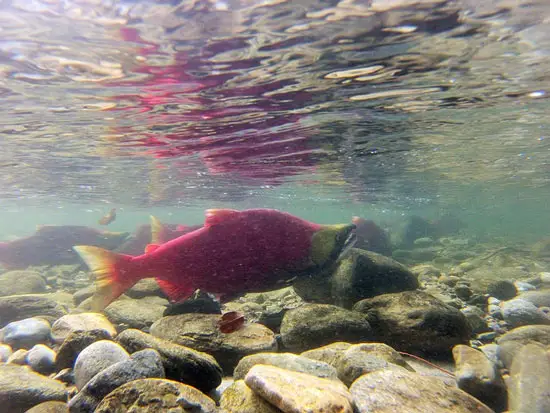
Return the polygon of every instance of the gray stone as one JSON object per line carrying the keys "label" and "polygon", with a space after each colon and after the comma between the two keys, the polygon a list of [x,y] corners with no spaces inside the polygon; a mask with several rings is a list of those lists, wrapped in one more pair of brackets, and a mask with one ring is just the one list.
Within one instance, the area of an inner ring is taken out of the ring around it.
{"label": "gray stone", "polygon": [[26,363],[35,371],[41,374],[49,374],[53,372],[55,368],[55,363],[56,355],[55,351],[46,346],[42,344],[37,344],[29,350],[26,356]]}
{"label": "gray stone", "polygon": [[58,349],[56,360],[56,367],[58,371],[67,368],[71,368],[72,370],[75,361],[80,352],[93,343],[102,340],[110,340],[112,337],[107,331],[99,329],[101,330],[96,330],[74,331],[69,334]]}
{"label": "gray stone", "polygon": [[66,401],[68,396],[65,386],[60,382],[41,375],[32,371],[26,367],[10,364],[0,364],[0,404],[2,411],[12,413],[22,413],[34,406],[43,402],[50,401]]}
{"label": "gray stone", "polygon": [[525,325],[542,324],[550,324],[550,318],[542,311],[538,309],[535,305],[528,301],[519,298],[511,300],[501,303],[503,318],[511,327],[517,327]]}
{"label": "gray stone", "polygon": [[125,292],[126,295],[132,298],[138,299],[150,296],[156,296],[165,298],[165,295],[154,278],[147,278],[141,280],[137,283],[131,288]]}
{"label": "gray stone", "polygon": [[529,343],[522,347],[514,358],[510,370],[510,377],[508,381],[508,408],[510,412],[541,413],[550,412],[550,360],[547,349],[542,345],[534,343]]}
{"label": "gray stone", "polygon": [[491,331],[484,319],[485,315],[483,311],[477,307],[473,306],[466,306],[460,310],[465,316],[472,328],[472,332],[475,334]]}
{"label": "gray stone", "polygon": [[362,376],[355,381],[350,388],[355,404],[357,413],[393,413],[397,412],[418,413],[434,412],[463,413],[494,413],[491,409],[467,393],[446,382],[434,377],[429,377],[403,370],[380,370]]}
{"label": "gray stone", "polygon": [[212,413],[218,412],[214,401],[193,387],[174,381],[163,379],[149,378],[131,381],[117,388],[106,396],[97,407],[94,413],[132,412],[135,413],[158,412],[175,412]]}
{"label": "gray stone", "polygon": [[10,364],[25,365],[26,363],[26,358],[28,351],[28,350],[23,349],[19,349],[11,354],[6,362],[6,363]]}
{"label": "gray stone", "polygon": [[52,322],[61,317],[67,313],[67,308],[53,300],[47,296],[31,295],[19,295],[13,296],[0,297],[0,327],[5,327],[8,323],[34,317],[40,317]]}
{"label": "gray stone", "polygon": [[374,340],[383,342],[400,351],[439,355],[449,355],[454,344],[467,344],[472,334],[471,327],[466,318],[459,310],[444,303],[432,296],[420,291],[410,291],[396,294],[386,294],[370,299],[363,300],[354,305],[354,310],[365,314],[372,325]]}
{"label": "gray stone", "polygon": [[161,356],[162,362],[165,370],[166,378],[191,385],[204,392],[208,392],[214,389],[221,383],[222,377],[222,369],[214,358],[209,354],[188,348],[134,329],[127,329],[117,336],[117,340],[127,351],[131,353],[148,348],[152,348],[158,351]]}
{"label": "gray stone", "polygon": [[15,271],[11,271],[0,274],[0,296],[6,296],[27,294],[40,293],[46,292],[47,288],[44,278],[38,273],[34,271],[24,270],[17,270]]}
{"label": "gray stone", "polygon": [[255,365],[259,364],[266,365],[270,365],[283,368],[287,370],[300,372],[312,375],[317,377],[338,380],[338,375],[336,369],[330,365],[324,362],[315,360],[289,353],[260,353],[244,357],[245,358],[241,359],[234,372],[233,378],[236,380],[244,379],[249,370]]}
{"label": "gray stone", "polygon": [[103,340],[95,342],[81,351],[76,360],[74,367],[75,384],[78,389],[82,389],[95,375],[112,365],[129,359],[129,354],[119,345],[111,341]]}
{"label": "gray stone", "polygon": [[0,341],[11,346],[14,349],[24,348],[28,349],[37,344],[49,343],[51,340],[50,334],[51,328],[50,323],[46,320],[38,318],[29,318],[12,322],[8,324],[2,329],[0,331]]}
{"label": "gray stone", "polygon": [[231,375],[235,366],[242,357],[252,354],[277,350],[277,342],[273,332],[261,324],[248,323],[242,328],[229,334],[223,334],[217,325],[222,316],[214,314],[182,314],[173,316],[164,317],[153,324],[150,329],[151,334],[160,338],[213,355],[227,375]]}
{"label": "gray stone", "polygon": [[281,336],[283,344],[287,349],[294,351],[302,351],[337,341],[360,342],[372,338],[372,329],[362,314],[331,305],[323,304],[307,304],[286,313],[281,324]]}
{"label": "gray stone", "polygon": [[550,345],[550,326],[546,325],[532,325],[515,328],[497,339],[497,343],[499,346],[499,357],[506,368],[510,368],[515,355],[524,345],[535,342],[546,346]]}
{"label": "gray stone", "polygon": [[458,345],[453,348],[453,355],[456,367],[455,371],[458,387],[497,411],[505,411],[507,403],[507,391],[504,381],[495,365],[480,351],[464,345]]}
{"label": "gray stone", "polygon": [[53,340],[57,343],[61,343],[68,337],[70,333],[77,331],[102,330],[108,333],[110,337],[115,337],[117,333],[115,328],[111,323],[104,315],[97,313],[81,313],[77,314],[71,314],[61,317],[53,324],[51,333]]}
{"label": "gray stone", "polygon": [[104,397],[119,387],[129,382],[140,379],[149,378],[164,378],[164,370],[162,366],[161,358],[157,351],[151,349],[147,349],[134,353],[129,360],[123,361],[110,366],[93,377],[75,397],[70,400],[69,407],[71,413],[89,413],[93,412]]}
{"label": "gray stone", "polygon": [[502,281],[496,281],[490,284],[487,288],[487,292],[488,294],[501,300],[508,300],[514,298],[517,294],[517,290],[513,282],[504,280]]}

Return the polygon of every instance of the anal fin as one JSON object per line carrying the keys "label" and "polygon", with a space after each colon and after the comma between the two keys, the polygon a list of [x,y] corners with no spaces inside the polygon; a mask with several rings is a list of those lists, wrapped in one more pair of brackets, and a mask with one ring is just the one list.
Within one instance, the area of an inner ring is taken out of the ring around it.
{"label": "anal fin", "polygon": [[162,279],[156,278],[157,283],[162,290],[168,296],[171,301],[175,302],[179,302],[184,300],[191,296],[194,292],[196,290],[188,285],[180,285],[173,282]]}

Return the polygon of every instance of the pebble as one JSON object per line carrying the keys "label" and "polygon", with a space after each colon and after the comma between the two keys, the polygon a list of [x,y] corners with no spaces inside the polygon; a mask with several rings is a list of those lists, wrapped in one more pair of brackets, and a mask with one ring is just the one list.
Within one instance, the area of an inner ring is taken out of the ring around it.
{"label": "pebble", "polygon": [[540,272],[539,275],[541,283],[546,284],[550,284],[550,272]]}
{"label": "pebble", "polygon": [[75,397],[70,400],[69,407],[71,413],[92,413],[104,397],[122,385],[135,380],[147,378],[164,378],[164,371],[159,353],[151,349],[147,349],[135,353],[131,355],[130,359],[113,364],[94,376]]}
{"label": "pebble", "polygon": [[495,297],[502,300],[508,300],[513,298],[517,295],[517,291],[516,287],[513,282],[504,280],[502,281],[497,281],[490,284],[487,288],[487,293],[491,296]]}
{"label": "pebble", "polygon": [[117,333],[115,328],[111,323],[104,315],[97,313],[81,313],[79,314],[72,314],[66,315],[58,319],[53,325],[51,334],[54,341],[59,344],[63,342],[72,332],[77,331],[102,330],[106,331],[113,339]]}
{"label": "pebble", "polygon": [[131,412],[135,413],[158,412],[218,413],[216,403],[210,398],[193,387],[174,381],[164,379],[149,378],[131,381],[117,388],[106,396],[99,404],[93,413]]}
{"label": "pebble", "polygon": [[26,365],[26,358],[28,351],[28,350],[23,349],[19,349],[10,355],[7,361],[8,364]]}
{"label": "pebble", "polygon": [[504,381],[496,367],[485,355],[484,353],[464,345],[458,345],[454,347],[452,352],[456,367],[455,371],[458,387],[468,393],[497,411],[501,411],[505,410],[507,402],[507,391]]}
{"label": "pebble", "polygon": [[43,402],[50,401],[60,401],[65,402],[68,396],[67,391],[63,383],[36,373],[26,367],[10,364],[0,364],[0,398],[1,404],[0,411],[8,413],[22,413],[34,406]]}
{"label": "pebble", "polygon": [[278,367],[265,365],[255,365],[250,369],[245,378],[245,383],[254,392],[281,410],[286,413],[318,412],[331,413],[353,413],[353,403],[351,395],[345,385],[338,381],[316,377],[303,373],[286,370]]}
{"label": "pebble", "polygon": [[116,363],[127,360],[131,357],[120,345],[108,340],[102,340],[93,343],[84,349],[77,357],[74,367],[75,384],[78,389],[82,389],[94,376],[108,367]]}
{"label": "pebble", "polygon": [[165,370],[166,378],[184,383],[192,386],[204,392],[208,392],[219,386],[222,380],[222,370],[215,358],[208,354],[183,346],[168,341],[134,329],[127,329],[118,335],[116,341],[130,353],[149,348],[157,350],[161,356],[163,365]]}
{"label": "pebble", "polygon": [[382,370],[361,376],[349,387],[355,403],[357,413],[392,413],[399,412],[416,413],[435,412],[458,413],[494,413],[489,407],[462,390],[438,378],[429,377],[403,370]]}
{"label": "pebble", "polygon": [[100,329],[101,330],[95,330],[75,331],[70,333],[58,349],[57,353],[56,364],[57,371],[67,368],[72,368],[77,357],[81,351],[96,341],[104,340],[108,340],[112,338],[108,332]]}
{"label": "pebble", "polygon": [[508,407],[509,411],[514,412],[545,413],[550,411],[550,361],[546,348],[540,344],[534,343],[529,343],[522,347],[514,358],[510,370],[510,377],[508,381]]}
{"label": "pebble", "polygon": [[540,310],[532,303],[523,299],[518,298],[501,303],[502,312],[504,320],[513,327],[516,327],[524,325],[537,324],[550,324],[550,318]]}
{"label": "pebble", "polygon": [[306,357],[300,356],[290,353],[260,353],[244,357],[240,361],[235,369],[233,377],[236,381],[244,378],[248,372],[253,366],[258,364],[276,366],[287,370],[305,373],[317,377],[338,380],[338,375],[336,369],[332,366],[324,362],[310,359]]}
{"label": "pebble", "polygon": [[372,338],[372,329],[362,314],[332,305],[324,304],[305,304],[300,307],[286,312],[281,325],[281,337],[285,348],[294,351],[303,351],[339,340],[353,342],[360,342]]}
{"label": "pebble", "polygon": [[32,369],[38,373],[46,375],[51,373],[55,370],[55,366],[56,352],[48,347],[42,344],[37,344],[28,351],[26,357],[26,364],[30,366]]}
{"label": "pebble", "polygon": [[14,349],[24,348],[28,349],[37,344],[49,343],[51,339],[50,334],[51,329],[50,324],[47,320],[36,318],[29,318],[12,322],[8,324],[2,329],[0,331],[0,341],[11,346]]}
{"label": "pebble", "polygon": [[514,357],[525,344],[535,342],[540,343],[546,346],[550,346],[550,326],[546,325],[531,325],[527,326],[524,326],[513,329],[497,339],[497,343],[499,346],[499,358],[503,363],[506,368],[510,368]]}
{"label": "pebble", "polygon": [[69,413],[68,405],[64,402],[52,401],[47,401],[49,402],[44,402],[37,405],[26,411],[25,413]]}
{"label": "pebble", "polygon": [[224,413],[281,413],[281,410],[271,404],[250,389],[243,380],[237,380],[224,391],[220,400],[220,410]]}
{"label": "pebble", "polygon": [[515,281],[514,284],[518,292],[522,292],[536,290],[536,287],[533,285],[529,283],[521,281]]}

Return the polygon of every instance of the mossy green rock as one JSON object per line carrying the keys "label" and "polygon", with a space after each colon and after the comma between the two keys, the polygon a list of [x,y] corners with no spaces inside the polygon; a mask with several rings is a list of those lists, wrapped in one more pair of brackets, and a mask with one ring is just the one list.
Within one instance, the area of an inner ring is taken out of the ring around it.
{"label": "mossy green rock", "polygon": [[100,403],[94,411],[96,413],[123,413],[127,412],[140,413],[177,412],[216,413],[217,409],[214,401],[193,387],[174,381],[163,379],[148,378],[144,379],[134,380],[119,387],[106,396]]}
{"label": "mossy green rock", "polygon": [[349,255],[341,261],[330,275],[322,274],[312,277],[304,277],[297,280],[294,284],[294,289],[304,300],[332,304],[347,308],[352,308],[353,304],[362,299],[376,296],[380,294],[418,289],[419,284],[417,278],[408,268],[396,261],[383,255],[359,249],[352,249]]}
{"label": "mossy green rock", "polygon": [[332,305],[324,304],[307,304],[287,312],[284,317],[281,326],[281,336],[284,347],[292,351],[304,351],[337,341],[359,342],[369,340],[372,336],[372,330],[364,315]]}
{"label": "mossy green rock", "polygon": [[204,392],[208,392],[216,388],[222,382],[222,369],[212,355],[183,346],[174,343],[134,329],[128,329],[119,334],[116,341],[130,353],[149,348],[153,348],[159,352],[165,370],[166,378],[191,385]]}
{"label": "mossy green rock", "polygon": [[399,351],[418,352],[426,354],[449,356],[454,345],[468,343],[472,333],[472,329],[465,316],[457,309],[424,292],[418,291],[409,291],[400,293],[380,295],[374,298],[362,300],[353,307],[355,311],[365,314],[372,326],[375,340],[385,343]]}
{"label": "mossy green rock", "polygon": [[22,413],[34,406],[47,401],[60,401],[65,402],[68,396],[67,391],[63,383],[58,381],[41,375],[32,371],[25,367],[11,364],[0,364],[0,401],[1,411],[12,413]]}

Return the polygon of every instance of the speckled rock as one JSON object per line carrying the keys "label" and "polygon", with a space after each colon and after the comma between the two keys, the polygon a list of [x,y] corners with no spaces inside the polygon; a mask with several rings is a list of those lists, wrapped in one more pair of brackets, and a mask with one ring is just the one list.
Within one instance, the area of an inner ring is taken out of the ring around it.
{"label": "speckled rock", "polygon": [[69,407],[71,413],[90,413],[94,411],[103,398],[117,388],[129,382],[140,379],[149,378],[164,378],[164,370],[161,362],[161,358],[157,351],[151,349],[147,349],[132,354],[129,360],[123,361],[110,366],[93,377],[75,397],[70,400]]}
{"label": "speckled rock", "polygon": [[56,360],[56,367],[58,371],[66,368],[72,368],[76,359],[80,352],[93,343],[102,340],[109,340],[112,338],[109,332],[102,330],[86,330],[82,331],[74,331],[69,334],[58,349]]}
{"label": "speckled rock", "polygon": [[355,380],[361,376],[378,370],[389,369],[402,369],[410,371],[415,371],[403,358],[399,353],[390,347],[382,343],[363,343],[354,345],[343,351],[340,356],[336,361],[336,366],[339,378],[349,387]]}
{"label": "speckled rock", "polygon": [[12,322],[8,324],[2,329],[0,331],[0,342],[10,345],[14,349],[24,348],[28,349],[32,347],[36,344],[40,344],[49,343],[51,340],[50,334],[51,328],[50,324],[47,320],[38,318],[29,318]]}
{"label": "speckled rock", "polygon": [[290,353],[261,353],[243,357],[235,369],[233,376],[234,380],[240,380],[244,378],[248,372],[253,366],[258,364],[276,366],[287,370],[305,373],[317,377],[338,380],[337,372],[335,368],[324,362],[310,359]]}
{"label": "speckled rock", "polygon": [[97,407],[94,413],[123,413],[127,412],[140,413],[172,412],[217,413],[216,405],[214,401],[193,387],[172,380],[148,378],[136,380],[125,384],[119,387],[106,396]]}
{"label": "speckled rock", "polygon": [[353,384],[350,389],[354,399],[357,413],[393,413],[397,412],[418,413],[434,412],[461,413],[494,413],[491,409],[467,393],[437,378],[422,376],[418,374],[402,370],[380,370],[360,377]]}
{"label": "speckled rock", "polygon": [[499,357],[506,368],[510,368],[515,354],[525,345],[533,342],[542,344],[546,346],[550,345],[550,326],[544,325],[532,325],[515,328],[497,339],[497,343],[499,346]]}
{"label": "speckled rock", "polygon": [[277,344],[274,333],[263,325],[250,323],[246,324],[243,328],[229,334],[224,334],[220,332],[217,324],[222,316],[213,314],[182,314],[173,316],[164,317],[153,324],[150,329],[151,334],[160,338],[213,355],[220,364],[225,373],[232,374],[234,368],[241,358],[250,354],[273,351],[277,350]]}
{"label": "speckled rock", "polygon": [[345,385],[338,381],[320,378],[303,373],[286,370],[275,366],[257,365],[250,369],[245,378],[246,385],[255,393],[286,413],[320,412],[331,413],[353,413],[353,404],[351,395]]}
{"label": "speckled rock", "polygon": [[464,315],[472,328],[472,333],[477,334],[491,331],[485,319],[485,315],[483,311],[479,308],[474,306],[469,305],[464,307],[460,310]]}
{"label": "speckled rock", "polygon": [[204,392],[208,392],[216,388],[222,382],[222,369],[212,355],[183,346],[168,341],[134,329],[128,329],[119,334],[116,341],[129,352],[131,353],[148,348],[152,348],[158,351],[161,356],[162,362],[165,370],[166,378],[190,385]]}
{"label": "speckled rock", "polygon": [[65,386],[62,383],[36,373],[25,367],[11,364],[0,364],[0,405],[3,411],[11,413],[22,413],[34,406],[43,402],[50,401],[66,401],[68,396]]}
{"label": "speckled rock", "polygon": [[53,324],[51,333],[53,340],[57,343],[61,343],[68,337],[70,333],[77,331],[102,330],[108,333],[110,337],[115,337],[117,333],[115,328],[111,323],[104,315],[97,313],[81,313],[77,314],[71,314],[61,317]]}
{"label": "speckled rock", "polygon": [[302,351],[337,341],[359,342],[369,340],[372,336],[371,327],[362,314],[331,305],[325,304],[307,304],[286,313],[281,324],[281,336],[284,347],[292,351]]}
{"label": "speckled rock", "polygon": [[11,347],[9,345],[5,344],[0,344],[0,363],[5,362],[6,362],[13,353],[13,351]]}
{"label": "speckled rock", "polygon": [[41,374],[45,374],[46,375],[52,373],[55,369],[55,363],[56,355],[55,351],[46,346],[42,344],[37,344],[29,350],[26,356],[26,364],[30,366],[33,370]]}
{"label": "speckled rock", "polygon": [[116,363],[128,360],[130,356],[120,345],[108,340],[102,340],[93,343],[81,351],[76,360],[74,367],[75,384],[78,389],[82,389],[94,376],[108,367]]}
{"label": "speckled rock", "polygon": [[406,267],[393,259],[374,252],[353,248],[348,256],[341,260],[335,270],[328,276],[321,274],[311,277],[300,277],[293,284],[296,293],[308,302],[313,302],[333,304],[346,308],[351,308],[354,303],[364,298],[373,297],[380,294],[418,289],[419,284],[415,275]]}
{"label": "speckled rock", "polygon": [[300,355],[308,358],[314,360],[322,361],[327,363],[336,368],[338,365],[338,361],[345,350],[349,349],[352,345],[351,343],[343,342],[335,342],[324,346],[309,350],[301,353]]}
{"label": "speckled rock", "polygon": [[532,303],[523,299],[518,298],[501,303],[501,307],[504,321],[506,321],[511,327],[517,327],[525,325],[542,324],[550,324],[550,318],[544,312],[540,310]]}
{"label": "speckled rock", "polygon": [[513,298],[517,295],[517,291],[516,287],[513,282],[504,280],[500,281],[496,281],[490,284],[487,288],[487,293],[491,296],[495,297],[501,300],[509,300]]}
{"label": "speckled rock", "polygon": [[18,270],[16,271],[11,271],[0,274],[0,296],[20,295],[25,294],[41,293],[46,292],[46,283],[43,277],[38,273],[34,271],[24,270]]}
{"label": "speckled rock", "polygon": [[25,413],[69,413],[69,409],[67,403],[55,401],[51,401],[47,402],[41,403],[26,411]]}
{"label": "speckled rock", "polygon": [[223,392],[220,401],[220,408],[223,413],[282,413],[282,411],[274,406],[252,391],[243,380],[237,380]]}
{"label": "speckled rock", "polygon": [[148,331],[149,327],[156,321],[163,317],[163,314],[168,304],[167,300],[160,297],[146,297],[139,299],[135,299],[117,300],[108,306],[104,311],[108,319],[114,324],[118,326],[119,331],[128,328],[133,328]]}
{"label": "speckled rock", "polygon": [[505,384],[497,368],[482,352],[465,345],[458,345],[453,348],[453,355],[456,367],[455,371],[458,387],[497,411],[505,411],[507,403],[507,392]]}
{"label": "speckled rock", "polygon": [[421,291],[410,291],[402,293],[386,294],[370,299],[363,300],[354,305],[354,310],[366,314],[373,328],[374,340],[383,342],[400,351],[447,355],[455,344],[467,344],[472,334],[471,327],[466,318],[458,309],[444,303],[432,296]]}
{"label": "speckled rock", "polygon": [[510,412],[543,413],[550,412],[550,360],[547,349],[540,344],[534,343],[529,343],[522,347],[514,357],[510,370],[510,377],[507,382],[508,386],[508,408]]}
{"label": "speckled rock", "polygon": [[92,297],[96,290],[96,288],[93,284],[80,289],[73,294],[73,298],[74,304],[78,306],[79,305],[87,299],[91,297]]}
{"label": "speckled rock", "polygon": [[50,298],[46,295],[42,296],[36,295],[19,295],[15,296],[10,296],[0,297],[0,328],[6,326],[9,322],[17,321],[28,318],[37,317],[43,318],[49,321],[50,323],[67,314],[67,308]]}

